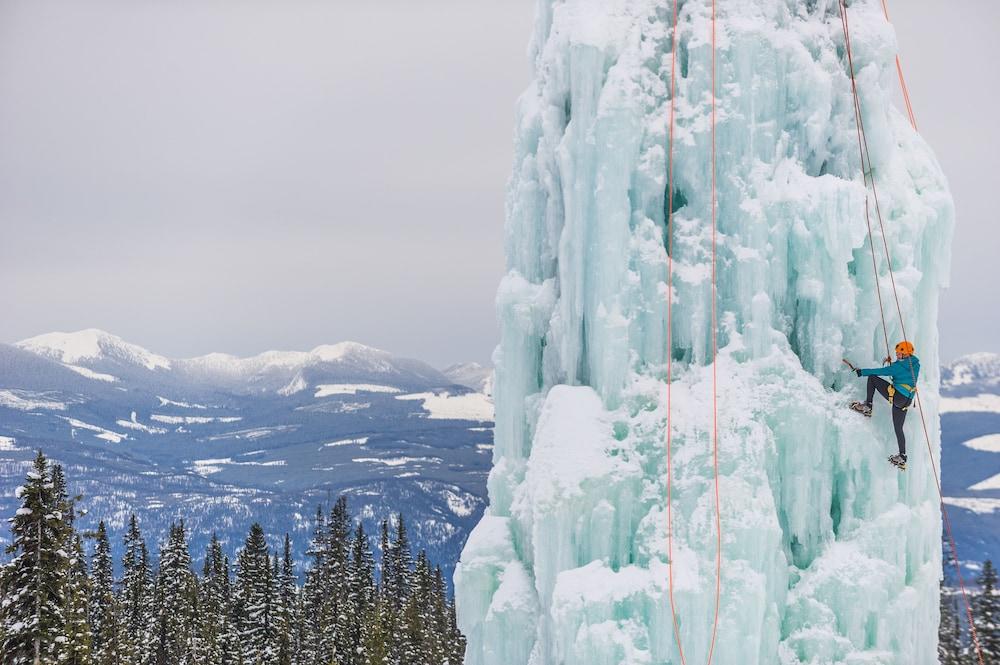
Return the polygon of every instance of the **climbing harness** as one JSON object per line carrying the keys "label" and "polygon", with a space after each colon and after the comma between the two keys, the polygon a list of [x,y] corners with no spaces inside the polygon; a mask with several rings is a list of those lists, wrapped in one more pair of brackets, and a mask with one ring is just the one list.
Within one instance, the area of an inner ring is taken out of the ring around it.
{"label": "climbing harness", "polygon": [[[668,166],[667,244],[668,264],[667,287],[667,414],[666,433],[667,475],[668,571],[669,598],[675,639],[682,665],[686,665],[674,597],[674,563],[672,540],[672,455],[671,446],[672,348],[673,206],[673,160],[678,29],[678,0],[673,1],[673,25],[671,59]],[[712,216],[712,352],[713,466],[715,483],[716,571],[715,603],[712,635],[706,662],[711,665],[718,632],[721,592],[722,542],[718,452],[717,385],[717,285],[716,262],[717,230],[716,185],[716,0],[711,0],[711,40],[712,46],[711,69],[711,170],[712,192],[711,200]]]}
{"label": "climbing harness", "polygon": [[[844,34],[853,95],[862,171],[867,192],[868,178],[871,177],[871,186],[891,283],[900,325],[904,338],[908,339],[893,272],[891,256],[888,248],[884,225],[880,209],[875,178],[871,176],[870,157],[864,127],[860,97],[858,93],[852,54],[849,24],[845,0],[838,0]],[[939,496],[941,509],[956,573],[964,603],[972,640],[980,665],[985,665],[982,649],[973,619],[972,609],[965,586],[951,524],[945,504],[939,476],[934,460],[922,403],[915,389],[913,401],[917,404],[928,453],[928,457]],[[866,196],[865,206],[869,227],[869,238],[877,290],[879,281],[875,255],[875,248],[872,239],[868,201]],[[909,96],[902,77],[902,70],[897,57],[897,65],[912,126],[916,129],[915,120],[909,102]],[[888,353],[889,347],[885,316],[879,294],[880,314]],[[883,0],[883,8],[888,19],[887,8]],[[913,384],[917,384],[915,374]],[[866,161],[869,167],[865,169]]]}

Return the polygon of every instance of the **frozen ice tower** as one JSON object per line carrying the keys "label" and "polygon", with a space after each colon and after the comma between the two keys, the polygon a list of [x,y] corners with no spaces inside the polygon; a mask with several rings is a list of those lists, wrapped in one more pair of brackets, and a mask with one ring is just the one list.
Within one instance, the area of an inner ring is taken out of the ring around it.
{"label": "frozen ice tower", "polygon": [[[687,664],[705,663],[712,642],[716,579],[715,477],[713,467],[713,365],[717,373],[719,470],[723,560],[718,628],[713,664],[824,663],[935,664],[942,526],[929,458],[938,461],[938,295],[948,276],[953,210],[947,184],[932,152],[892,102],[896,38],[878,0],[848,2],[854,67],[888,245],[906,328],[926,369],[919,386],[932,440],[928,451],[916,412],[907,421],[910,467],[902,474],[885,462],[896,446],[886,403],[877,401],[871,421],[844,408],[864,387],[840,362],[843,356],[870,368],[886,356],[875,279],[881,280],[891,343],[902,339],[880,229],[875,225],[876,266],[872,262],[850,76],[838,3],[834,0],[717,0],[717,328],[712,327],[711,220],[711,2],[682,0],[675,32],[671,4],[662,0],[539,0],[533,45],[534,81],[519,103],[514,170],[507,205],[506,272],[497,297],[503,339],[496,353],[496,430],[489,510],[468,540],[455,578],[460,623],[469,640],[468,665],[679,665],[668,592],[668,572],[672,566],[677,622]],[[672,291],[668,294],[666,222],[671,51],[677,38],[673,187]],[[667,546],[666,384],[668,352],[672,360],[672,561]],[[672,299],[672,347],[667,349],[667,295]]]}

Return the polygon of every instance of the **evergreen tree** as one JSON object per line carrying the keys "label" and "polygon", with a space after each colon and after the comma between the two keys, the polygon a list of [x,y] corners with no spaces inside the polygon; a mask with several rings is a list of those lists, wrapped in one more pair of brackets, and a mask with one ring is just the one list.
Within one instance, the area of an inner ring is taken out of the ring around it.
{"label": "evergreen tree", "polygon": [[125,658],[121,642],[121,627],[119,621],[120,613],[114,591],[113,566],[107,530],[104,522],[100,520],[97,531],[94,556],[92,562],[90,608],[90,621],[92,636],[94,661],[96,665],[119,665]]}
{"label": "evergreen tree", "polygon": [[278,665],[293,665],[293,654],[297,651],[294,638],[295,632],[296,583],[289,535],[285,533],[280,571],[276,576],[278,583],[278,654],[277,659]]}
{"label": "evergreen tree", "polygon": [[953,594],[949,593],[949,589],[942,583],[940,587],[940,615],[938,652],[939,664],[944,665],[957,665],[961,664],[962,651],[961,628],[956,601]]}
{"label": "evergreen tree", "polygon": [[168,541],[161,551],[154,596],[153,615],[154,627],[152,660],[157,665],[184,665],[193,664],[196,647],[195,643],[196,601],[197,591],[195,578],[191,568],[191,558],[187,543],[184,523],[171,525]]}
{"label": "evergreen tree", "polygon": [[124,552],[122,562],[123,573],[118,601],[120,612],[119,620],[123,633],[129,638],[124,641],[122,661],[128,665],[139,665],[150,662],[154,653],[153,638],[155,634],[152,630],[154,624],[152,615],[153,587],[148,551],[146,544],[142,537],[136,516],[132,513],[124,540]]}
{"label": "evergreen tree", "polygon": [[230,609],[227,600],[228,572],[225,567],[225,561],[221,545],[214,531],[206,553],[202,576],[199,586],[199,622],[198,626],[199,640],[206,661],[216,663],[235,662],[234,654],[227,654],[227,639]]}
{"label": "evergreen tree", "polygon": [[39,451],[25,484],[16,491],[21,505],[10,522],[13,541],[6,551],[14,556],[5,573],[6,591],[0,612],[2,619],[2,650],[4,662],[13,665],[58,661],[63,655],[62,643],[66,635],[66,609],[70,566],[71,530],[66,519],[62,487],[53,482],[48,460]]}
{"label": "evergreen tree", "polygon": [[326,523],[322,507],[317,507],[312,538],[306,554],[312,562],[307,571],[299,607],[298,636],[296,640],[299,646],[299,662],[303,665],[328,665],[320,660],[321,644],[321,635],[325,629],[321,622],[321,611],[326,600],[326,582],[327,536]]}
{"label": "evergreen tree", "polygon": [[63,650],[60,661],[72,665],[89,665],[94,662],[92,648],[92,632],[89,620],[89,600],[91,593],[91,585],[87,573],[87,567],[81,538],[78,534],[74,534],[70,553],[68,582],[67,586],[65,611],[66,621]]}
{"label": "evergreen tree", "polygon": [[980,588],[980,592],[975,602],[973,610],[973,619],[984,659],[988,662],[1000,662],[1000,594],[997,588],[997,573],[991,561],[987,560],[977,581]]}
{"label": "evergreen tree", "polygon": [[[23,505],[11,521],[15,540],[8,551],[17,555],[9,563],[0,565],[0,644],[2,665],[54,664],[81,665],[192,665],[203,663],[215,665],[461,665],[466,643],[456,627],[454,602],[449,602],[444,578],[422,550],[413,565],[404,519],[400,515],[392,530],[385,520],[380,533],[381,579],[376,583],[376,558],[362,523],[355,525],[342,496],[326,515],[319,509],[302,590],[297,587],[291,541],[287,533],[281,551],[272,556],[261,525],[254,524],[237,559],[235,582],[231,581],[229,561],[214,533],[208,547],[200,579],[193,574],[184,523],[171,525],[169,538],[162,547],[155,582],[151,574],[149,556],[135,517],[131,516],[124,539],[123,574],[116,596],[107,526],[101,521],[97,529],[89,576],[80,536],[73,529],[75,501],[69,498],[61,468],[49,465],[40,453],[24,487],[17,491]],[[984,570],[984,587],[994,588],[996,576],[989,564]],[[994,596],[990,591],[979,600],[981,605]]]}
{"label": "evergreen tree", "polygon": [[237,571],[233,597],[234,613],[244,663],[256,665],[273,662],[277,654],[272,606],[273,589],[271,560],[263,529],[259,524],[254,523],[242,549],[237,558]]}

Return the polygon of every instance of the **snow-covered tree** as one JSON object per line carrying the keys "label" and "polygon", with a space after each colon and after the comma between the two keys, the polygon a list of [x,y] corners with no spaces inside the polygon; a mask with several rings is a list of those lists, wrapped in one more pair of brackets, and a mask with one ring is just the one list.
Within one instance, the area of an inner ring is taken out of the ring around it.
{"label": "snow-covered tree", "polygon": [[153,605],[153,662],[186,665],[195,664],[197,588],[195,577],[191,569],[191,559],[184,526],[183,522],[171,526],[168,541],[161,551]]}
{"label": "snow-covered tree", "polygon": [[199,584],[199,616],[198,631],[202,652],[207,661],[215,663],[237,662],[234,652],[229,654],[231,634],[229,598],[229,578],[222,547],[217,535],[213,533],[206,553],[201,580]]}
{"label": "snow-covered tree", "polygon": [[6,553],[14,555],[6,569],[4,582],[5,592],[0,608],[3,640],[2,646],[3,662],[12,665],[58,661],[63,654],[66,637],[66,620],[67,590],[69,586],[71,533],[65,513],[68,507],[61,498],[62,491],[54,484],[48,461],[39,451],[24,485],[15,492],[21,504],[10,522],[13,540]]}
{"label": "snow-covered tree", "polygon": [[123,632],[128,638],[124,643],[122,662],[128,665],[141,665],[150,661],[154,651],[153,638],[154,634],[153,630],[154,624],[152,612],[153,596],[153,582],[147,546],[141,534],[135,514],[130,516],[128,529],[124,538],[124,552],[122,562],[122,574],[118,603],[120,613],[119,620]]}
{"label": "snow-covered tree", "polygon": [[940,590],[940,614],[938,652],[938,657],[940,665],[959,665],[962,661],[962,649],[961,628],[956,601],[954,595],[950,593],[947,587],[942,584]]}
{"label": "snow-covered tree", "polygon": [[277,654],[276,644],[275,621],[272,611],[274,586],[272,581],[273,573],[269,551],[262,527],[254,522],[243,547],[237,557],[237,569],[233,595],[234,615],[244,662],[253,665],[273,662]]}
{"label": "snow-covered tree", "polygon": [[56,639],[64,641],[59,661],[68,665],[89,665],[93,663],[92,631],[89,621],[89,600],[92,592],[81,537],[74,533],[70,553],[68,579],[65,597],[66,603],[64,612],[66,619],[64,634]]}
{"label": "snow-covered tree", "polygon": [[998,581],[997,572],[993,565],[991,560],[986,560],[984,564],[980,575],[977,580],[980,588],[980,592],[976,599],[973,609],[973,619],[984,659],[989,663],[1000,662],[1000,590],[998,590]]}
{"label": "snow-covered tree", "polygon": [[285,533],[280,570],[277,577],[278,590],[277,599],[278,665],[293,665],[293,656],[297,651],[295,640],[295,625],[297,596],[294,563],[289,535]]}
{"label": "snow-covered tree", "polygon": [[91,570],[90,621],[92,636],[93,659],[96,665],[118,665],[124,661],[126,655],[122,647],[121,614],[114,592],[113,565],[105,522],[99,521]]}

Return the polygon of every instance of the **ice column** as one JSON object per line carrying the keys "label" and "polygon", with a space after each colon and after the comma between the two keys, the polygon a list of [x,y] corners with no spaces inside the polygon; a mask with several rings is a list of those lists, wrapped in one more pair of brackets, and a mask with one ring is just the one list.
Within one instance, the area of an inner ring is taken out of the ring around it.
{"label": "ice column", "polygon": [[[515,163],[507,205],[507,271],[497,297],[503,338],[497,352],[497,422],[489,510],[468,541],[456,575],[459,621],[469,640],[468,665],[679,664],[668,599],[668,569],[673,565],[679,626],[687,663],[706,662],[714,617],[715,550],[711,369],[716,363],[724,568],[715,663],[934,663],[941,552],[938,500],[917,415],[908,418],[911,468],[902,475],[884,461],[896,446],[884,402],[870,422],[844,409],[863,387],[839,362],[844,355],[870,367],[885,355],[875,286],[877,277],[889,298],[888,261],[875,225],[876,265],[872,266],[851,90],[838,5],[834,0],[717,0],[718,330],[711,329],[710,2],[682,1],[675,31],[670,2],[646,0],[539,0],[533,50],[535,78],[518,105]],[[953,212],[947,184],[930,149],[892,104],[896,40],[877,0],[855,0],[848,5],[859,92],[902,311],[926,372],[919,385],[931,427],[930,454],[938,461],[936,298],[947,280]],[[670,56],[674,34],[678,42],[674,159],[672,389],[674,557],[668,558],[666,521],[667,175]],[[886,306],[890,337],[902,335],[893,307]]]}

